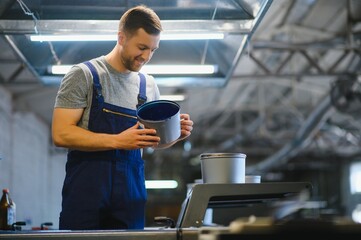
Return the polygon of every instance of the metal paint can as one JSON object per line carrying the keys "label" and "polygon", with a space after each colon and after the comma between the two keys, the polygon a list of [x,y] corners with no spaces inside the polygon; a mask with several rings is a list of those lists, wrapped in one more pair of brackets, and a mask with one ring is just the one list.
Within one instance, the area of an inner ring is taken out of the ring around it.
{"label": "metal paint can", "polygon": [[143,124],[145,128],[151,128],[156,130],[157,134],[160,138],[160,142],[157,148],[163,148],[167,147],[175,142],[179,138],[181,134],[180,115],[180,106],[176,102],[165,100],[156,100],[142,104],[137,110],[137,117],[139,121]]}
{"label": "metal paint can", "polygon": [[246,154],[240,153],[204,153],[200,155],[201,161],[201,167],[203,183],[245,183]]}

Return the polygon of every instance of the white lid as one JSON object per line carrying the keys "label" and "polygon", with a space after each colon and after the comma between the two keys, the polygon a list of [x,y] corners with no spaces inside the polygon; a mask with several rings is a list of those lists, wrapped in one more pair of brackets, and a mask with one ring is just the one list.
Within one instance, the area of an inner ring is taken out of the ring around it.
{"label": "white lid", "polygon": [[204,153],[200,155],[201,159],[214,158],[245,158],[246,156],[246,154],[240,153]]}

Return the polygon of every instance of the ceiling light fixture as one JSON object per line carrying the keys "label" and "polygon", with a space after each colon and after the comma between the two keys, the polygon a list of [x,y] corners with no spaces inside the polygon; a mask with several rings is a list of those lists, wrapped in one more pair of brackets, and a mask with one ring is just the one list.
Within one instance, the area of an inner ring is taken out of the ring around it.
{"label": "ceiling light fixture", "polygon": [[173,95],[160,95],[160,100],[167,100],[172,101],[181,102],[185,100],[185,95],[181,94],[175,94]]}
{"label": "ceiling light fixture", "polygon": [[188,33],[184,34],[176,33],[170,34],[165,33],[161,34],[161,40],[215,40],[224,39],[224,33]]}
{"label": "ceiling light fixture", "polygon": [[[141,71],[149,74],[160,75],[185,75],[190,74],[194,75],[194,74],[198,75],[205,74],[213,74],[218,72],[218,66],[216,65],[144,65]],[[67,73],[73,65],[53,65],[48,68],[49,73],[57,75],[63,75]]]}
{"label": "ceiling light fixture", "polygon": [[[30,41],[41,41],[39,42],[47,41],[51,41],[49,42],[56,41],[117,41],[117,35],[113,34],[69,34],[59,35],[55,34],[49,35],[38,34],[36,35],[30,35]],[[163,33],[161,36],[161,40],[209,40],[224,39],[224,33],[185,33],[187,34],[181,33],[171,33],[173,34],[167,33]]]}
{"label": "ceiling light fixture", "polygon": [[149,189],[174,189],[178,187],[178,182],[174,180],[146,180],[145,183],[146,188]]}
{"label": "ceiling light fixture", "polygon": [[218,67],[215,65],[146,65],[144,66],[143,66],[141,71],[142,71],[149,74],[164,75],[171,75],[175,74],[177,75],[182,74],[180,75],[195,74],[213,74],[217,72],[218,72]]}

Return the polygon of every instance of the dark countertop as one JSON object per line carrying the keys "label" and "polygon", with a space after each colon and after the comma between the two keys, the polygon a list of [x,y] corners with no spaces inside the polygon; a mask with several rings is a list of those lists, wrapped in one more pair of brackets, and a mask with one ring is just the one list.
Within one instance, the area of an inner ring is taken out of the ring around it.
{"label": "dark countertop", "polygon": [[153,240],[175,240],[179,239],[190,240],[197,240],[199,230],[194,228],[195,229],[185,229],[165,228],[167,229],[159,228],[150,228],[152,229],[138,230],[90,230],[78,231],[56,230],[35,230],[7,231],[0,231],[0,239],[7,239],[11,240],[16,239],[39,240],[40,239],[44,240],[51,239],[78,239],[76,240],[85,239],[112,239],[142,240],[146,239]]}
{"label": "dark countertop", "polygon": [[348,240],[358,239],[361,235],[361,224],[347,223],[336,224],[322,221],[306,220],[308,221],[294,221],[284,224],[253,224],[243,226],[240,231],[235,231],[235,227],[211,227],[189,228],[151,228],[143,230],[95,230],[75,231],[53,230],[31,230],[9,231],[0,231],[0,239],[7,239],[11,240],[16,239],[39,240],[67,239],[86,240],[90,239],[113,240],[117,239],[136,240],[198,240],[202,239],[223,240],[244,239],[275,240],[298,237],[306,238],[311,236],[334,237],[347,237]]}

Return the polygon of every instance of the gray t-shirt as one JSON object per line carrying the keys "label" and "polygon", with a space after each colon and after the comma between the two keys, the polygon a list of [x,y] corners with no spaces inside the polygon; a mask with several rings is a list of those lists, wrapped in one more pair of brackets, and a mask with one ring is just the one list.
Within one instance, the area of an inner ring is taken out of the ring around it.
{"label": "gray t-shirt", "polygon": [[[126,108],[136,110],[136,105],[139,103],[137,98],[139,91],[140,80],[137,72],[125,73],[120,73],[117,71],[106,61],[104,56],[89,60],[97,70],[102,88],[102,93],[105,102]],[[58,91],[55,102],[55,108],[67,108],[71,109],[84,108],[84,114],[77,125],[88,130],[89,115],[91,106],[93,91],[93,82],[92,75],[88,67],[85,64],[81,63],[80,64],[74,65],[68,73],[64,77]],[[158,100],[160,95],[158,87],[153,77],[144,73],[146,80],[146,88],[147,102],[149,101]]]}

